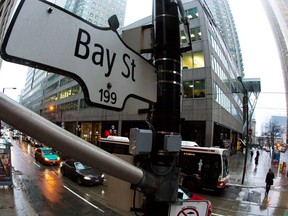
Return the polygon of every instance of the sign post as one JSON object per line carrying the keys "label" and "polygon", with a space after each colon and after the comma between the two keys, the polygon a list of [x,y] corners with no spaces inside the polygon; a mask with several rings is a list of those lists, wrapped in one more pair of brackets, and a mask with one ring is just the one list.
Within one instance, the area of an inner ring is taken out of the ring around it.
{"label": "sign post", "polygon": [[65,76],[69,76],[76,80],[82,86],[87,104],[91,106],[96,106],[119,111],[123,110],[126,101],[130,96],[148,102],[156,103],[157,92],[156,88],[157,82],[157,77],[154,66],[139,54],[128,47],[122,40],[114,28],[114,26],[105,28],[96,26],[81,18],[45,0],[22,0],[19,5],[11,22],[4,39],[1,49],[1,56],[5,60],[61,74]]}

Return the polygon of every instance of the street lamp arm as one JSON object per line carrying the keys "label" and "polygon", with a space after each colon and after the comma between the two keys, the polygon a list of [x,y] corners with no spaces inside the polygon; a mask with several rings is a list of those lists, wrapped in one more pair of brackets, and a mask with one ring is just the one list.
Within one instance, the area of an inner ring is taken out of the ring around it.
{"label": "street lamp arm", "polygon": [[5,91],[5,89],[12,89],[16,90],[18,88],[14,87],[5,87],[2,89],[2,93],[6,92]]}

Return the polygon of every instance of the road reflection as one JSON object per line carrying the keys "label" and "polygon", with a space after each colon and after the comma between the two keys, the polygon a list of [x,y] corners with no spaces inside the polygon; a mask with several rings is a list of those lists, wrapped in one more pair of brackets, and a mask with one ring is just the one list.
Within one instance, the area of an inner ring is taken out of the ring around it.
{"label": "road reflection", "polygon": [[14,173],[17,173],[19,179],[22,183],[23,191],[26,191],[28,198],[38,215],[47,215],[51,216],[66,215],[74,216],[83,215],[112,215],[114,216],[119,214],[101,204],[107,200],[106,193],[107,187],[105,184],[92,187],[79,186],[77,183],[70,179],[62,176],[59,165],[51,166],[47,166],[35,161],[35,147],[24,142],[14,140],[12,149]]}
{"label": "road reflection", "polygon": [[43,196],[52,203],[56,203],[60,201],[61,199],[60,193],[61,194],[63,189],[62,185],[63,185],[62,179],[56,176],[55,176],[54,172],[52,172],[48,169],[44,169],[39,175],[39,187]]}

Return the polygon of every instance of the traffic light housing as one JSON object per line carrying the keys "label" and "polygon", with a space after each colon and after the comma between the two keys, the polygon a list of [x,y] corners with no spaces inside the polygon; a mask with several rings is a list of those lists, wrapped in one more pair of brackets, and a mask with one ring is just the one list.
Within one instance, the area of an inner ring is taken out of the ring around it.
{"label": "traffic light housing", "polygon": [[237,151],[239,151],[241,149],[242,145],[241,146],[241,141],[238,140],[237,143]]}

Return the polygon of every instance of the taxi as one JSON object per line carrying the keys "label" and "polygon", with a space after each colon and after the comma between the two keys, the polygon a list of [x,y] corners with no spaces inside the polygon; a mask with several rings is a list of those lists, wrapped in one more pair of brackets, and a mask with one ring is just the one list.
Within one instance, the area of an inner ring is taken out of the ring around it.
{"label": "taxi", "polygon": [[53,152],[52,148],[37,148],[35,152],[35,160],[40,162],[41,163],[47,165],[59,165],[60,163],[60,157],[56,154]]}

